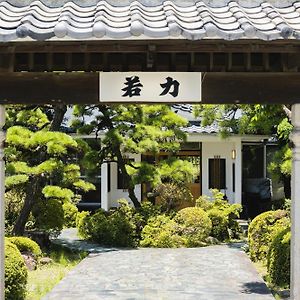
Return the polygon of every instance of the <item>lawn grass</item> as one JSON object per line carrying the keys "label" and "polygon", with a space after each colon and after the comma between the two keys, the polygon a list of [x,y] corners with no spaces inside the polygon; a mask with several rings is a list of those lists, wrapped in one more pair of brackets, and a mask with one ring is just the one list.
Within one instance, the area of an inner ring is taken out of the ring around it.
{"label": "lawn grass", "polygon": [[28,272],[28,276],[27,291],[26,300],[39,300],[49,292],[63,277],[87,255],[85,252],[74,252],[65,248],[53,244],[46,255],[50,257],[53,261],[53,263],[47,265],[39,266],[37,270],[31,271]]}

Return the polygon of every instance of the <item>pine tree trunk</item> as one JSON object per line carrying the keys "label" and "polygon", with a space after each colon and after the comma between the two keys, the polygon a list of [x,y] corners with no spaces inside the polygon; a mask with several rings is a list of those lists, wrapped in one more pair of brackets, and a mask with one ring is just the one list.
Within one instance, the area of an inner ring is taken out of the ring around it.
{"label": "pine tree trunk", "polygon": [[140,208],[141,206],[141,205],[135,194],[135,187],[130,175],[128,173],[126,169],[126,164],[119,147],[117,148],[116,146],[115,151],[117,157],[118,165],[119,169],[120,167],[121,172],[125,179],[126,186],[128,187],[128,191],[129,197],[132,202],[133,203],[135,208]]}
{"label": "pine tree trunk", "polygon": [[36,201],[38,193],[39,194],[40,194],[38,190],[42,188],[40,186],[40,182],[39,178],[34,178],[31,184],[27,187],[26,194],[23,206],[17,219],[13,229],[13,235],[16,236],[20,236],[24,235],[25,227],[27,221]]}

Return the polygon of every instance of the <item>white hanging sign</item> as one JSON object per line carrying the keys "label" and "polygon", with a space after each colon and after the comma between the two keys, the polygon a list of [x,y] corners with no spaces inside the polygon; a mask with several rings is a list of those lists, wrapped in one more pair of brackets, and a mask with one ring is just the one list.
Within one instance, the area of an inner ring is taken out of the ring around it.
{"label": "white hanging sign", "polygon": [[100,72],[100,103],[164,103],[190,103],[201,102],[201,73],[197,72]]}

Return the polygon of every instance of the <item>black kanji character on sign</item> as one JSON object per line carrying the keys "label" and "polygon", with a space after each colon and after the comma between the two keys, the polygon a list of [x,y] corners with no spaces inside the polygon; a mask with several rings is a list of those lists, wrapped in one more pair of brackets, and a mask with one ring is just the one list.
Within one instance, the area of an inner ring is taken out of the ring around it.
{"label": "black kanji character on sign", "polygon": [[[176,80],[172,80],[174,79],[170,77],[168,77],[166,78],[167,82],[163,84],[160,84],[163,89],[164,89],[160,96],[166,95],[168,93],[172,95],[173,97],[177,97],[178,96],[179,88],[180,83]],[[173,91],[170,92],[171,87],[173,87]]]}
{"label": "black kanji character on sign", "polygon": [[128,97],[136,96],[140,96],[141,89],[139,88],[144,86],[140,83],[140,80],[138,76],[133,76],[131,77],[126,77],[126,82],[123,84],[127,85],[121,90],[125,92],[124,93],[122,96],[123,97],[130,96]]}

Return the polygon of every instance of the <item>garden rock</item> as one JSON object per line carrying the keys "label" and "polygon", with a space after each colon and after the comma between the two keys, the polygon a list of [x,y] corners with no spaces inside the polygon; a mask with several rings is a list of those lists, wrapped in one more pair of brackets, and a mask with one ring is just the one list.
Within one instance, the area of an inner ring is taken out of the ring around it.
{"label": "garden rock", "polygon": [[24,260],[25,264],[27,268],[27,269],[31,271],[36,270],[37,266],[37,261],[32,253],[28,252],[25,252],[21,253],[21,254]]}
{"label": "garden rock", "polygon": [[42,266],[43,265],[52,264],[53,262],[54,261],[50,258],[48,257],[44,257],[40,259],[39,262]]}

